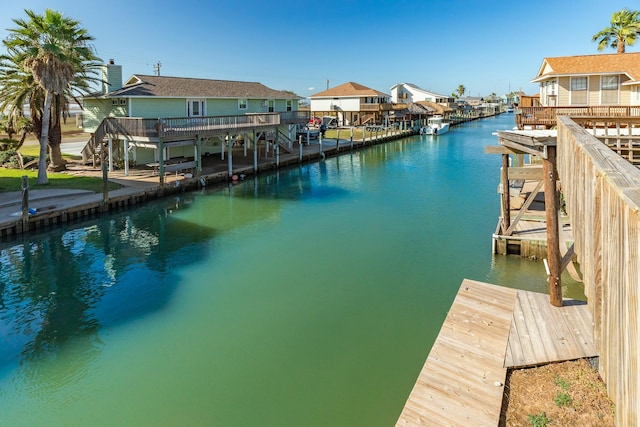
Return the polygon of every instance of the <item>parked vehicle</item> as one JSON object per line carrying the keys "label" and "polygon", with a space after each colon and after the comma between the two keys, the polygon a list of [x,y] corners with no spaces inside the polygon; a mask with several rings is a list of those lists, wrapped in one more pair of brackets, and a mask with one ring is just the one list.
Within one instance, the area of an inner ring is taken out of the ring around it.
{"label": "parked vehicle", "polygon": [[309,126],[318,126],[322,123],[322,119],[319,117],[311,117],[309,120]]}
{"label": "parked vehicle", "polygon": [[303,139],[317,139],[319,134],[320,133],[318,128],[316,127],[312,127],[307,124],[308,125],[298,125],[296,129],[296,138],[297,138],[302,135]]}
{"label": "parked vehicle", "polygon": [[336,117],[332,116],[323,116],[322,121],[322,125],[324,125],[326,130],[327,129],[334,129],[338,127],[338,122]]}

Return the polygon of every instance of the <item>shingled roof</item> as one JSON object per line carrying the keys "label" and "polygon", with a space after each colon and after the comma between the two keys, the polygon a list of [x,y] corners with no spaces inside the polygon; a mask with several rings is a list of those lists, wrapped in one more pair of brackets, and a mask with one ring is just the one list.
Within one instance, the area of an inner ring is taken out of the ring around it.
{"label": "shingled roof", "polygon": [[334,97],[345,97],[349,96],[356,97],[389,97],[390,95],[384,93],[353,82],[348,82],[343,84],[313,95],[309,96],[309,98]]}
{"label": "shingled roof", "polygon": [[137,74],[132,76],[122,88],[109,93],[108,97],[187,97],[210,98],[241,98],[294,99],[302,99],[297,96],[288,92],[271,89],[261,83],[253,82],[246,82],[192,78],[146,75]]}
{"label": "shingled roof", "polygon": [[624,74],[628,76],[630,81],[625,84],[634,84],[640,82],[640,53],[624,53],[620,54],[602,54],[545,58],[536,77],[532,82],[538,82],[553,77],[576,75],[615,74]]}

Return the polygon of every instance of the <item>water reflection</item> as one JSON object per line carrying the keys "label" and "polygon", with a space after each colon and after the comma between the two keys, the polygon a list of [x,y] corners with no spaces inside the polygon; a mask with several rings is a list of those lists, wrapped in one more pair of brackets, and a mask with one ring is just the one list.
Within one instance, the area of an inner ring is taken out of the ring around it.
{"label": "water reflection", "polygon": [[[377,165],[383,164],[406,150],[409,145],[420,143],[414,138],[406,138],[390,144],[375,145],[362,150],[345,153],[335,157],[331,157],[317,163],[301,165],[296,167],[279,170],[267,175],[254,176],[247,180],[238,182],[228,188],[220,188],[213,190],[237,198],[260,199],[275,199],[285,201],[303,201],[308,202],[328,200],[332,200],[350,196],[357,184],[361,182],[363,174],[374,173]],[[335,182],[340,182],[343,186],[336,186]],[[341,179],[335,179],[339,174]]]}
{"label": "water reflection", "polygon": [[[67,231],[58,229],[14,245],[0,248],[0,333],[3,345],[0,349],[0,373],[10,365],[20,365],[24,371],[24,377],[38,383],[45,379],[40,374],[41,363],[58,358],[65,348],[81,342],[82,349],[66,355],[73,358],[68,371],[59,373],[63,377],[53,379],[59,386],[82,374],[100,347],[99,330],[161,309],[171,297],[177,282],[173,270],[197,261],[208,253],[206,242],[215,232],[213,227],[179,220],[172,213],[191,202],[192,196],[154,204],[142,209],[96,221],[91,225]],[[192,250],[184,251],[185,246]]]}

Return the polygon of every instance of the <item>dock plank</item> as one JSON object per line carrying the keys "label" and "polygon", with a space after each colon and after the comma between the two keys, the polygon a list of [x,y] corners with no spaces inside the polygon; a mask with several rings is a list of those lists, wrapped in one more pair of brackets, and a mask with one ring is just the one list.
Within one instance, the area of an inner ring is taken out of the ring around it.
{"label": "dock plank", "polygon": [[549,295],[503,287],[465,279],[462,284],[399,418],[395,426],[498,426],[507,369],[538,365],[552,362],[597,356],[593,338],[591,314],[586,303],[565,298],[563,307],[553,307],[549,301]]}
{"label": "dock plank", "polygon": [[544,294],[519,290],[518,296],[513,315],[513,326],[510,333],[505,362],[505,367],[510,368],[524,367],[574,359],[597,356],[597,351],[593,339],[593,334],[591,314],[586,303],[570,299],[564,299],[562,307],[555,307],[550,304],[548,295]]}
{"label": "dock plank", "polygon": [[465,279],[462,284],[414,387],[397,422],[397,426],[451,425],[497,425],[500,413],[506,370],[503,365],[517,290],[510,289]]}

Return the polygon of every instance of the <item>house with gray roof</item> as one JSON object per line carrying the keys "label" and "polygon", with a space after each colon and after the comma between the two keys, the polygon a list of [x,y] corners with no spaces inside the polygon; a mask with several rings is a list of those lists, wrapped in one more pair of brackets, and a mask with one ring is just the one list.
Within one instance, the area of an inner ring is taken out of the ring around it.
{"label": "house with gray roof", "polygon": [[247,141],[255,148],[263,141],[273,146],[278,145],[287,150],[291,149],[297,126],[308,121],[308,113],[298,111],[298,104],[301,98],[291,92],[272,89],[260,83],[220,80],[135,74],[123,82],[121,66],[111,61],[102,67],[102,85],[101,90],[83,98],[83,129],[93,135],[82,152],[84,161],[95,160],[98,152],[107,143],[109,150],[109,170],[113,170],[115,162],[122,160],[126,174],[130,163],[135,165],[159,163],[162,170],[163,162],[176,158],[189,158],[200,165],[202,155],[230,152],[237,141]]}
{"label": "house with gray roof", "polygon": [[83,98],[83,126],[86,132],[94,132],[105,117],[135,117],[142,118],[226,116],[262,113],[272,113],[297,111],[300,97],[290,92],[275,90],[256,82],[247,82],[135,74],[123,83],[121,65],[117,65],[112,62],[103,66],[103,83],[100,91]]}

